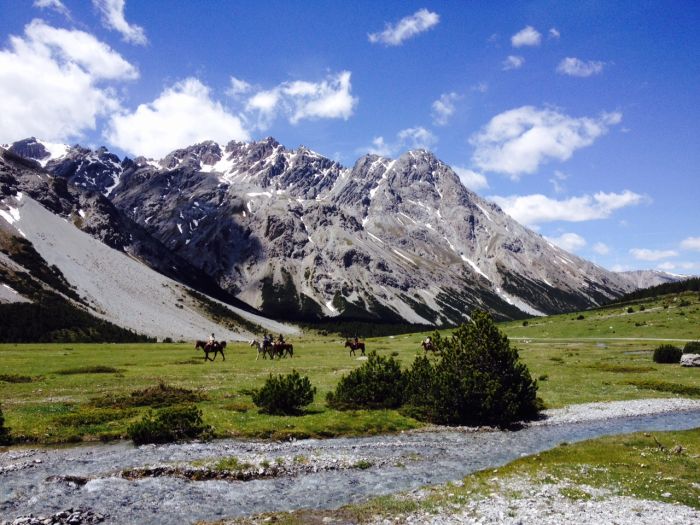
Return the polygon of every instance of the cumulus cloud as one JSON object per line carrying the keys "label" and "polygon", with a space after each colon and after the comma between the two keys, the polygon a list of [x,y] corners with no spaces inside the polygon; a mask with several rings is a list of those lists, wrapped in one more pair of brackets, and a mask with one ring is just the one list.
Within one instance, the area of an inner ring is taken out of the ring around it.
{"label": "cumulus cloud", "polygon": [[130,24],[126,21],[124,12],[125,8],[125,0],[93,0],[93,4],[100,12],[102,16],[102,22],[105,27],[109,29],[115,30],[121,34],[124,41],[134,44],[141,45],[146,45],[148,42],[143,28],[134,24]]}
{"label": "cumulus cloud", "polygon": [[682,270],[689,271],[696,270],[700,269],[700,263],[692,262],[684,261],[686,262],[673,262],[667,261],[657,265],[657,268],[661,270],[668,271]]}
{"label": "cumulus cloud", "polygon": [[540,194],[520,196],[494,196],[488,197],[495,202],[508,214],[519,222],[526,225],[531,226],[554,221],[578,222],[608,218],[616,210],[642,203],[647,198],[625,189],[622,193],[610,193],[598,192],[592,196],[588,195],[561,200],[552,199]]}
{"label": "cumulus cloud", "polygon": [[137,69],[109,47],[90,34],[80,31],[55,28],[40,20],[35,20],[25,27],[24,36],[10,36],[10,48],[0,50],[0,98],[3,102],[3,109],[0,113],[0,140],[9,142],[33,135],[47,140],[64,141],[81,136],[86,129],[94,129],[98,118],[109,114],[118,109],[120,105],[112,83],[136,79],[139,75]]}
{"label": "cumulus cloud", "polygon": [[270,126],[271,122],[280,114],[285,116],[293,125],[305,119],[340,118],[346,120],[352,115],[358,99],[352,96],[351,75],[350,71],[342,71],[319,82],[299,81],[285,82],[272,89],[259,91],[249,98],[246,105],[246,112],[253,114],[257,117],[257,127],[264,129]]}
{"label": "cumulus cloud", "polygon": [[531,26],[527,26],[511,37],[511,43],[513,47],[534,46],[538,46],[541,41],[541,35],[536,29]]}
{"label": "cumulus cloud", "polygon": [[604,243],[600,242],[593,244],[593,251],[598,254],[601,255],[605,255],[609,253],[610,252],[610,248]]}
{"label": "cumulus cloud", "polygon": [[634,258],[638,260],[649,261],[655,261],[659,260],[678,256],[678,252],[671,250],[659,250],[643,249],[635,248],[628,251]]}
{"label": "cumulus cloud", "polygon": [[249,135],[239,117],[231,113],[220,103],[211,98],[210,89],[195,78],[188,78],[164,90],[157,99],[148,104],[140,104],[134,112],[114,115],[111,119],[105,136],[109,142],[131,153],[156,158],[160,158],[174,149],[205,140],[213,140],[224,142],[231,140],[250,140]]}
{"label": "cumulus cloud", "polygon": [[572,252],[577,251],[586,246],[587,243],[585,239],[576,233],[565,233],[557,237],[545,237],[545,239],[567,251]]}
{"label": "cumulus cloud", "polygon": [[560,33],[558,29],[553,27],[548,30],[549,38],[554,39],[559,39],[560,37]]}
{"label": "cumulus cloud", "polygon": [[548,180],[553,186],[555,193],[563,193],[567,190],[563,183],[568,177],[568,175],[558,170],[554,170],[554,176]]}
{"label": "cumulus cloud", "polygon": [[70,12],[66,6],[59,0],[35,0],[32,6],[42,9],[50,9],[55,11],[65,16],[70,19]]}
{"label": "cumulus cloud", "polygon": [[502,62],[502,70],[505,71],[517,69],[521,68],[525,62],[525,58],[521,56],[510,55]]}
{"label": "cumulus cloud", "polygon": [[433,121],[436,125],[443,126],[447,124],[454,113],[456,109],[455,104],[461,97],[455,91],[450,93],[442,94],[439,99],[434,101],[432,105],[432,113]]}
{"label": "cumulus cloud", "polygon": [[577,58],[571,57],[566,57],[558,65],[556,71],[561,74],[578,77],[588,77],[602,73],[604,67],[604,63],[600,61],[595,61],[591,60],[587,61],[583,61]]}
{"label": "cumulus cloud", "polygon": [[440,18],[438,14],[425,9],[421,9],[412,15],[402,18],[398,23],[394,24],[387,23],[384,31],[369,34],[368,38],[371,43],[382,43],[388,46],[400,46],[404,41],[414,37],[432,28],[438,24]]}
{"label": "cumulus cloud", "polygon": [[551,109],[541,109],[531,106],[524,106],[498,114],[477,133],[471,137],[470,142],[475,148],[472,160],[480,170],[504,173],[516,181],[523,174],[534,173],[541,164],[551,159],[562,161],[569,159],[576,150],[591,145],[596,139],[605,134],[610,126],[618,124],[623,116],[618,112],[601,114],[598,118],[587,117],[575,118]]}
{"label": "cumulus cloud", "polygon": [[397,133],[396,140],[391,143],[387,143],[383,136],[379,136],[374,138],[371,146],[359,148],[357,153],[369,153],[387,157],[391,157],[404,150],[417,149],[431,149],[437,142],[437,138],[431,131],[419,126],[407,128]]}
{"label": "cumulus cloud", "polygon": [[457,166],[452,166],[452,168],[459,177],[464,186],[474,191],[485,189],[489,187],[487,179],[484,175],[463,167]]}
{"label": "cumulus cloud", "polygon": [[681,242],[680,247],[685,250],[700,251],[700,237],[688,237]]}

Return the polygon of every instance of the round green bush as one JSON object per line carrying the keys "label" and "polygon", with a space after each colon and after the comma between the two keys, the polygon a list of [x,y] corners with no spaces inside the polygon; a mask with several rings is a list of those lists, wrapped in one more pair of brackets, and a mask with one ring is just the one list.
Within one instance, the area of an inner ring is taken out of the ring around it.
{"label": "round green bush", "polygon": [[398,362],[392,357],[379,356],[376,352],[369,352],[368,360],[359,367],[341,378],[334,392],[329,392],[326,399],[328,406],[338,409],[353,409],[368,408],[372,409],[385,408],[397,408],[403,403],[403,376]]}
{"label": "round green bush", "polygon": [[689,353],[700,354],[700,341],[691,341],[686,343],[683,349],[683,354]]}
{"label": "round green bush", "polygon": [[311,384],[307,376],[301,377],[297,371],[293,370],[291,374],[275,376],[271,374],[262,388],[254,391],[252,397],[253,401],[263,412],[278,415],[295,415],[301,413],[303,408],[310,404],[313,400],[316,390]]}
{"label": "round green bush", "polygon": [[9,431],[9,428],[4,426],[4,417],[1,407],[0,409],[0,445],[8,445],[11,443],[11,439]]}
{"label": "round green bush", "polygon": [[681,349],[672,345],[661,345],[654,350],[653,357],[653,361],[657,363],[661,363],[665,364],[670,363],[679,363],[683,352]]}
{"label": "round green bush", "polygon": [[203,437],[208,437],[211,432],[211,428],[203,423],[201,410],[194,405],[181,405],[162,409],[155,413],[151,412],[147,413],[142,420],[134,423],[128,427],[127,433],[135,445],[151,443],[165,443],[181,441]]}
{"label": "round green bush", "polygon": [[428,419],[437,423],[452,425],[490,425],[506,427],[516,422],[536,418],[541,405],[537,398],[537,385],[526,366],[519,359],[517,350],[511,348],[507,337],[499,331],[490,315],[484,312],[475,312],[470,323],[460,326],[450,338],[443,339],[437,333],[434,342],[440,351],[440,359],[433,365],[417,359],[407,375],[407,383],[417,391],[410,395],[412,403],[421,406]]}

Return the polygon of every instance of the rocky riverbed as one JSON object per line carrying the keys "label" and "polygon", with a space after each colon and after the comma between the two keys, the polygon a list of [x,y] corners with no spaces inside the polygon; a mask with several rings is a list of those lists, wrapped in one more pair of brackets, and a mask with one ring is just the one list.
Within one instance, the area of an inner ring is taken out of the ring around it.
{"label": "rocky riverbed", "polygon": [[[11,449],[0,454],[0,517],[10,524],[19,519],[42,519],[41,523],[63,523],[54,517],[68,509],[81,511],[70,523],[93,523],[98,515],[106,523],[176,524],[303,508],[330,509],[378,495],[394,493],[455,480],[477,470],[496,467],[524,455],[540,452],[565,441],[572,442],[598,436],[644,430],[667,430],[700,427],[700,400],[664,399],[580,405],[546,412],[546,418],[518,431],[435,427],[425,430],[385,436],[280,442],[222,440],[213,442],[134,447],[129,443],[50,449]],[[479,506],[487,513],[499,506],[499,492]],[[456,519],[471,519],[472,514],[453,513]]]}

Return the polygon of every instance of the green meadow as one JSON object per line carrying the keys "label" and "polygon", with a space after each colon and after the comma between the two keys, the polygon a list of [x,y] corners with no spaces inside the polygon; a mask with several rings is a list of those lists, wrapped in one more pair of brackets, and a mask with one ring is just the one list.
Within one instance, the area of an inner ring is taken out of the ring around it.
{"label": "green meadow", "polygon": [[[350,356],[341,337],[310,332],[292,339],[295,348],[294,359],[256,360],[256,350],[245,343],[229,342],[225,360],[204,361],[202,352],[194,350],[193,343],[154,344],[0,344],[0,400],[6,423],[15,439],[30,443],[60,443],[125,438],[127,426],[151,410],[181,401],[196,402],[217,437],[237,436],[275,439],[385,433],[415,428],[423,424],[394,410],[376,411],[337,411],[325,407],[325,394],[333,389],[341,376],[364,362],[358,356]],[[700,397],[700,370],[657,364],[652,361],[653,349],[665,340],[683,347],[683,339],[700,339],[700,304],[697,292],[590,311],[500,324],[539,384],[539,395],[549,409],[576,403],[656,397]],[[308,377],[317,389],[315,400],[303,416],[289,417],[260,414],[250,398],[252,390],[261,387],[269,374],[287,374],[293,369]],[[426,333],[367,339],[368,350],[395,357],[407,368],[421,351],[420,342]]]}

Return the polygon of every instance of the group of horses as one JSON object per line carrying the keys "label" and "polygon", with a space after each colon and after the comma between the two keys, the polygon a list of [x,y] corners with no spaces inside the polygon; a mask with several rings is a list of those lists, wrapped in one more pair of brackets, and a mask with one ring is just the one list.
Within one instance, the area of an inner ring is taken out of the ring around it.
{"label": "group of horses", "polygon": [[250,342],[251,347],[256,347],[257,349],[256,362],[262,354],[263,359],[266,359],[268,355],[272,360],[276,357],[280,358],[289,356],[290,358],[293,357],[293,345],[290,343],[280,341],[268,342],[266,344],[255,339]]}
{"label": "group of horses", "polygon": [[[271,358],[293,357],[294,349],[291,343],[278,341],[265,344],[255,339],[249,342],[251,347],[256,347],[257,351],[256,362],[262,354],[263,359]],[[222,359],[225,360],[224,350],[226,347],[226,341],[217,341],[209,342],[198,340],[195,345],[195,350],[200,349],[204,351],[204,360],[214,361],[219,352],[221,353]],[[346,339],[344,347],[349,348],[349,356],[355,356],[357,350],[361,350],[361,355],[364,357],[366,348],[364,341]],[[434,344],[429,338],[420,343],[425,352],[431,351],[435,352],[437,349]],[[210,353],[214,353],[213,358],[208,357]]]}

